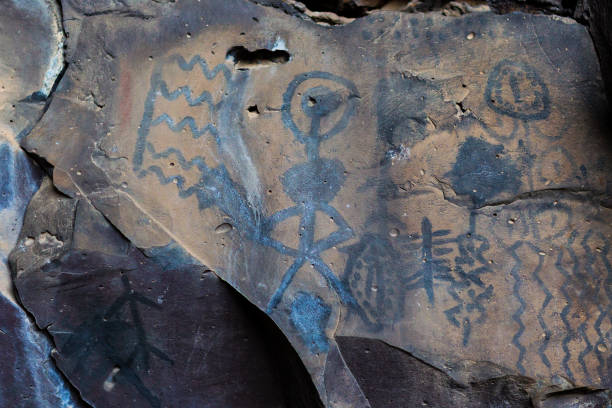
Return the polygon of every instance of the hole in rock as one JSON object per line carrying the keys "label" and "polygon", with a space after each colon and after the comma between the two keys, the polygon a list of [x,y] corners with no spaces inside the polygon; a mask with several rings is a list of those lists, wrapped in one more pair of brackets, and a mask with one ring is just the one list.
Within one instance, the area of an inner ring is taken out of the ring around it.
{"label": "hole in rock", "polygon": [[215,228],[215,233],[220,234],[226,233],[232,230],[233,228],[233,226],[231,224],[227,223],[222,223]]}
{"label": "hole in rock", "polygon": [[249,118],[253,118],[257,117],[260,113],[260,112],[257,105],[252,105],[247,108],[247,113]]}
{"label": "hole in rock", "polygon": [[226,55],[226,59],[232,59],[237,69],[250,69],[269,66],[279,64],[283,64],[289,62],[291,55],[286,50],[278,50],[260,49],[251,51],[242,46],[236,46],[229,49]]}

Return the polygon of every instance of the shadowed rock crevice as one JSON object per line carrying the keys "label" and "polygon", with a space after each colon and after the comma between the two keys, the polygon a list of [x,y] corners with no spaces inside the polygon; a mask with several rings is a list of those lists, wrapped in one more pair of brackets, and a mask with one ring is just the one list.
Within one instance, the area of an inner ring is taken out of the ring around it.
{"label": "shadowed rock crevice", "polygon": [[596,48],[601,65],[602,72],[607,91],[609,104],[612,104],[612,2],[605,0],[576,0],[576,6],[574,16],[577,20],[586,23],[588,26]]}
{"label": "shadowed rock crevice", "polygon": [[359,18],[377,10],[393,10],[411,12],[422,12],[443,11],[462,14],[469,11],[470,7],[488,6],[494,11],[500,13],[508,13],[516,11],[534,13],[545,13],[566,16],[572,16],[576,8],[577,0],[469,0],[463,1],[441,0],[420,0],[416,1],[398,0],[304,0],[300,2],[289,0],[285,2],[307,12],[328,12],[344,18]]}
{"label": "shadowed rock crevice", "polygon": [[526,192],[501,200],[491,201],[487,201],[475,204],[463,195],[454,190],[452,185],[442,179],[435,178],[438,185],[433,185],[442,191],[444,199],[456,205],[463,206],[476,210],[491,207],[499,207],[513,204],[522,200],[541,200],[545,199],[552,200],[566,199],[579,201],[590,202],[609,208],[611,198],[608,192],[577,188],[568,188],[546,189]]}
{"label": "shadowed rock crevice", "polygon": [[258,328],[266,345],[266,349],[276,366],[274,374],[278,386],[282,391],[286,404],[286,408],[319,408],[324,406],[319,397],[316,389],[302,361],[283,333],[268,315],[251,303],[228,284],[224,285],[234,294],[242,308],[246,317],[253,322],[254,328]]}
{"label": "shadowed rock crevice", "polygon": [[595,408],[608,408],[612,402],[612,393],[608,390],[602,390],[587,388],[575,388],[572,389],[548,393],[539,398],[534,398],[534,406],[537,408],[580,408],[584,407]]}

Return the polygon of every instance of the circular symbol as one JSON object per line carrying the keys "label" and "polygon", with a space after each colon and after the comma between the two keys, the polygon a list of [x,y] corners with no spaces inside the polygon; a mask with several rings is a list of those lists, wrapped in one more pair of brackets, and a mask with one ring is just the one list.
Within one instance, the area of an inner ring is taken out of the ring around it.
{"label": "circular symbol", "polygon": [[495,66],[489,77],[485,94],[485,98],[489,107],[498,113],[524,120],[542,120],[550,115],[550,100],[548,88],[531,67],[523,63],[504,60]]}
{"label": "circular symbol", "polygon": [[[298,75],[289,85],[283,96],[282,116],[285,126],[290,129],[297,139],[303,143],[308,139],[313,137],[324,140],[336,135],[346,127],[350,118],[356,110],[358,94],[355,85],[347,79],[323,71],[314,71]],[[307,129],[300,129],[291,111],[292,101],[297,90],[302,84],[313,79],[313,85],[301,94],[301,110],[311,121],[311,126]],[[344,106],[344,110],[340,114],[335,123],[326,131],[322,131],[320,124],[322,119],[329,117]],[[319,84],[325,80],[340,85],[343,89],[335,90]]]}
{"label": "circular symbol", "polygon": [[575,179],[576,176],[575,171],[576,167],[572,156],[567,149],[560,146],[554,146],[554,147],[542,153],[538,161],[538,170],[539,182],[557,185],[569,182]]}
{"label": "circular symbol", "polygon": [[571,209],[562,203],[550,204],[542,205],[536,209],[534,216],[535,220],[533,227],[537,228],[539,241],[545,243],[553,243],[553,241],[559,238],[567,239],[569,235],[572,218]]}

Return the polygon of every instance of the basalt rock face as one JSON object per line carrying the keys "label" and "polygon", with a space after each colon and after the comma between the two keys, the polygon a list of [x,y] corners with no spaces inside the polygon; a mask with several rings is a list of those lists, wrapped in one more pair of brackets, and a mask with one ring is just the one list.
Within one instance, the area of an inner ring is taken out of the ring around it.
{"label": "basalt rock face", "polygon": [[[23,305],[35,315],[37,326],[46,328],[55,345],[53,355],[58,367],[75,386],[86,403],[98,407],[118,407],[129,401],[131,406],[146,407],[187,406],[258,407],[318,406],[318,398],[313,388],[304,396],[297,393],[294,384],[309,377],[289,346],[282,342],[283,336],[246,302],[207,268],[185,262],[181,266],[167,262],[173,255],[148,257],[133,246],[118,232],[85,200],[62,196],[47,179],[30,203],[18,245],[11,255],[11,264]],[[276,359],[274,353],[283,349],[286,361]]]}
{"label": "basalt rock face", "polygon": [[79,2],[61,2],[67,37],[66,69],[38,123],[19,143],[47,166],[51,175],[32,200],[17,244],[10,257],[13,281],[22,304],[52,338],[57,366],[87,404],[94,406],[174,407],[179,406],[247,407],[564,406],[608,406],[612,381],[612,292],[610,138],[604,87],[595,49],[586,27],[565,17],[517,13],[499,15],[482,8],[465,8],[467,14],[378,12],[332,28],[296,16],[296,5],[264,0]]}
{"label": "basalt rock face", "polygon": [[55,80],[63,68],[62,42],[63,38],[58,7],[49,2],[35,0],[27,1],[2,1],[0,16],[0,350],[2,357],[0,369],[0,407],[21,407],[62,408],[82,406],[71,392],[61,373],[57,371],[50,355],[52,344],[35,326],[24,310],[18,305],[11,281],[7,259],[18,238],[26,206],[39,185],[41,177],[41,169],[29,159],[19,146],[19,139],[30,130],[43,113],[46,99],[52,90]]}

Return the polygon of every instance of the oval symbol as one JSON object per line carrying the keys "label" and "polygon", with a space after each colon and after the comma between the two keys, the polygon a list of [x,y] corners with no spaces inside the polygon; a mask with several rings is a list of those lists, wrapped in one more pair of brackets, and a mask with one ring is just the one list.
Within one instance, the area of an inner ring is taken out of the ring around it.
{"label": "oval symbol", "polygon": [[485,93],[485,98],[489,107],[498,113],[524,120],[542,120],[550,115],[550,100],[548,88],[532,67],[524,63],[504,60],[497,64],[489,76]]}

